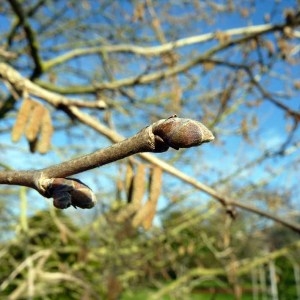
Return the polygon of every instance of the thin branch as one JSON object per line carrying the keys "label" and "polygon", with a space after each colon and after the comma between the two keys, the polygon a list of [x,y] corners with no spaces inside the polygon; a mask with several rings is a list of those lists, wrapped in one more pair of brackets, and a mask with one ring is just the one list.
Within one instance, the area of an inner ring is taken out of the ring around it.
{"label": "thin branch", "polygon": [[[162,160],[148,153],[140,153],[139,156],[145,160],[161,168],[166,172],[174,176],[191,185],[197,189],[209,195],[218,201],[225,207],[234,206],[254,213],[279,223],[282,225],[287,227],[300,234],[300,225],[270,214],[248,204],[241,203],[225,196],[221,193],[189,176]],[[27,92],[43,99],[56,107],[60,105],[61,98],[67,103],[68,98],[67,98],[55,93],[47,91],[33,83],[29,80],[22,77],[20,74],[10,67],[3,63],[0,63],[0,77],[4,80],[8,80],[11,84],[16,83],[15,89],[22,91],[26,87]],[[113,130],[100,123],[98,120],[83,112],[75,106],[68,106],[68,110],[76,119],[97,131],[115,143],[122,141],[124,138]]]}
{"label": "thin branch", "polygon": [[162,70],[145,75],[143,74],[136,76],[126,78],[109,82],[105,82],[92,85],[88,86],[87,85],[81,86],[75,85],[77,86],[60,87],[40,80],[36,81],[40,86],[52,91],[62,94],[77,93],[75,94],[89,93],[93,93],[98,90],[104,90],[106,89],[111,90],[118,89],[122,87],[133,86],[139,84],[146,84],[173,76],[184,72],[201,63],[205,62],[215,54],[233,46],[243,43],[255,38],[259,35],[269,32],[283,29],[285,25],[275,25],[271,26],[268,26],[263,30],[252,33],[223,43],[218,44],[217,46],[213,47],[206,52],[201,54],[185,63],[178,65]]}
{"label": "thin branch", "polygon": [[33,61],[34,61],[35,67],[33,74],[32,73],[31,78],[34,78],[41,74],[43,70],[43,63],[41,57],[40,59],[39,50],[39,46],[36,35],[29,22],[28,21],[26,14],[25,14],[21,5],[18,1],[19,0],[9,0],[9,2],[13,10],[19,19],[19,23],[23,26],[26,36],[30,50]]}
{"label": "thin branch", "polygon": [[[210,141],[214,139],[213,135],[204,125],[199,122],[188,119],[183,119],[173,115],[172,117],[158,121],[143,129],[132,137],[119,142],[108,147],[94,152],[44,169],[31,171],[4,171],[0,172],[0,183],[5,184],[27,186],[36,189],[39,193],[48,198],[53,197],[55,206],[59,208],[65,208],[71,205],[76,206],[87,208],[94,206],[94,196],[86,186],[80,181],[66,177],[74,175],[121,159],[142,152],[165,152],[171,147],[176,149],[197,146]],[[80,198],[84,197],[84,205],[80,204],[81,200],[77,196],[71,201],[69,193],[80,189]],[[87,205],[85,199],[89,204]],[[64,199],[60,196],[63,195]]]}
{"label": "thin branch", "polygon": [[[49,69],[55,66],[63,63],[76,57],[93,54],[107,52],[111,53],[116,52],[132,53],[136,55],[153,56],[158,56],[164,53],[183,47],[196,44],[201,43],[207,42],[216,38],[215,32],[179,39],[173,42],[169,42],[158,46],[146,47],[128,44],[110,45],[106,45],[97,47],[83,48],[74,49],[61,55],[49,60],[45,62],[45,69]],[[284,24],[277,25],[265,24],[261,24],[263,25],[250,26],[226,30],[221,32],[227,36],[232,36],[241,35],[246,36],[255,34],[256,35],[260,35],[275,31],[282,30]]]}
{"label": "thin branch", "polygon": [[100,99],[96,101],[88,101],[81,99],[74,99],[69,97],[65,97],[46,90],[33,83],[30,80],[23,77],[16,71],[8,65],[4,63],[0,63],[0,76],[3,80],[8,82],[15,90],[21,92],[25,89],[29,90],[31,95],[44,99],[50,102],[54,107],[66,106],[64,107],[73,106],[79,107],[92,108],[105,109],[107,106],[104,100]]}
{"label": "thin branch", "polygon": [[38,85],[49,90],[62,94],[68,94],[72,93],[79,94],[94,93],[100,90],[115,90],[124,87],[147,84],[176,75],[180,73],[184,72],[198,64],[206,60],[206,55],[201,55],[191,60],[186,63],[155,72],[126,78],[108,82],[98,83],[93,85],[75,86],[60,87],[50,83],[39,80],[35,81]]}
{"label": "thin branch", "polygon": [[[13,23],[15,24],[13,24],[9,34],[8,33],[7,41],[7,45],[10,46],[11,46],[14,37],[20,25],[22,25],[20,18],[18,20]],[[26,11],[25,16],[26,14],[26,18],[31,17],[35,14],[38,10],[46,1],[47,0],[39,0],[39,1]]]}
{"label": "thin branch", "polygon": [[252,84],[253,84],[265,99],[272,103],[279,108],[283,110],[289,115],[294,118],[296,122],[300,122],[300,112],[294,110],[290,108],[276,99],[267,91],[266,91],[256,78],[251,70],[249,66],[245,65],[217,59],[207,59],[208,62],[211,62],[218,65],[222,65],[235,69],[240,69],[245,71],[248,75]]}
{"label": "thin branch", "polygon": [[279,108],[283,110],[289,115],[294,118],[296,122],[300,122],[300,112],[295,111],[279,101],[272,96],[269,92],[265,90],[259,82],[252,73],[248,67],[247,71],[252,81],[252,82],[260,92],[265,99],[272,103]]}
{"label": "thin branch", "polygon": [[0,47],[0,57],[2,57],[7,60],[15,59],[17,56],[17,54],[16,53],[5,50],[5,48],[4,47]]}
{"label": "thin branch", "polygon": [[6,279],[6,280],[1,283],[0,287],[0,291],[1,291],[5,290],[10,283],[15,279],[17,275],[21,273],[26,267],[28,264],[28,262],[29,260],[34,261],[43,258],[48,258],[51,254],[52,251],[48,249],[44,250],[41,250],[27,257],[20,265],[15,268],[12,272]]}
{"label": "thin branch", "polygon": [[[198,181],[192,177],[187,175],[171,165],[160,159],[150,154],[146,153],[142,153],[138,155],[150,163],[158,166],[168,173],[178,178],[194,187],[199,190],[209,195],[220,202],[224,206],[234,206],[259,215],[267,218],[279,223],[282,225],[287,227],[300,234],[300,225],[294,223],[282,218],[272,215],[271,213],[265,212],[259,209],[248,204],[238,202],[219,193],[214,189]],[[118,142],[122,137],[114,131],[98,122],[97,120],[82,112],[76,107],[71,107],[70,110],[77,119],[83,123],[93,128],[97,131],[101,133],[114,142]]]}
{"label": "thin branch", "polygon": [[[161,299],[165,295],[176,289],[179,286],[186,284],[186,282],[191,281],[191,278],[199,277],[204,276],[213,276],[224,275],[224,277],[229,270],[230,272],[230,266],[226,268],[214,268],[206,269],[202,267],[199,267],[191,269],[186,273],[177,279],[173,281],[170,284],[166,285],[157,292],[151,296],[150,300]],[[255,257],[249,261],[245,259],[244,261],[237,261],[237,274],[240,275],[249,273],[251,269],[253,269],[279,257],[286,255],[290,253],[291,249],[298,249],[300,246],[300,242],[296,241],[290,245],[274,251],[268,254],[259,257]]]}
{"label": "thin branch", "polygon": [[283,146],[278,150],[272,151],[274,150],[265,150],[261,155],[246,163],[242,165],[237,167],[237,169],[232,172],[233,173],[227,175],[221,179],[215,182],[213,185],[220,185],[230,181],[232,179],[236,178],[238,174],[257,165],[261,164],[261,163],[270,158],[273,158],[279,156],[289,155],[293,153],[297,150],[300,145],[300,142],[294,144],[287,148],[284,146],[287,144],[283,144]]}
{"label": "thin branch", "polygon": [[[160,159],[150,154],[146,153],[140,153],[139,156],[150,163],[158,166],[168,173],[178,178],[194,187],[199,190],[209,195],[220,202],[224,206],[234,206],[270,219],[281,224],[282,225],[287,227],[300,234],[300,225],[294,223],[282,218],[273,215],[267,212],[261,210],[248,204],[238,202],[232,199],[227,197],[206,185],[198,181],[192,177],[187,175],[171,165]],[[122,137],[114,131],[98,122],[97,120],[82,112],[76,107],[71,107],[70,110],[77,119],[83,123],[87,125],[106,136],[108,138],[113,142],[118,142]]]}

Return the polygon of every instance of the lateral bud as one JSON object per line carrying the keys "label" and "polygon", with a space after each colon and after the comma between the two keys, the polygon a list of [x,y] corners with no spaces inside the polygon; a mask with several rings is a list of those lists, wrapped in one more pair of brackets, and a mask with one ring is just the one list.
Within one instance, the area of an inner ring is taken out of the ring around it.
{"label": "lateral bud", "polygon": [[65,209],[72,205],[75,208],[79,207],[84,209],[87,208],[93,208],[96,202],[96,198],[92,190],[85,184],[79,180],[74,178],[52,178],[46,189],[45,195],[49,198],[53,197],[53,205],[57,208],[61,209]]}

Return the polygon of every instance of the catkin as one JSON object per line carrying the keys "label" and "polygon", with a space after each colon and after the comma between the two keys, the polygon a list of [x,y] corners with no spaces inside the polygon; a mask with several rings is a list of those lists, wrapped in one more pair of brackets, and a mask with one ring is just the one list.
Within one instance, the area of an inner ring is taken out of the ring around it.
{"label": "catkin", "polygon": [[134,228],[135,228],[141,225],[147,217],[153,210],[153,203],[148,201],[137,211],[137,212],[133,218],[131,223]]}
{"label": "catkin", "polygon": [[148,201],[139,209],[132,220],[132,226],[137,228],[140,224],[141,225],[147,230],[152,227],[152,222],[154,218],[156,211],[157,204],[160,193],[162,181],[162,171],[159,167],[154,167],[151,172],[150,174],[149,193]]}
{"label": "catkin", "polygon": [[34,141],[37,137],[41,128],[43,117],[44,114],[46,110],[40,103],[36,102],[34,102],[33,108],[28,121],[27,124],[25,131],[25,135],[28,141]]}
{"label": "catkin", "polygon": [[22,104],[18,112],[15,124],[14,124],[11,137],[13,142],[15,142],[19,141],[26,127],[26,124],[30,116],[32,108],[35,102],[28,98],[27,98],[25,99],[24,99]]}
{"label": "catkin", "polygon": [[145,191],[145,180],[146,166],[143,164],[139,164],[137,168],[136,173],[133,180],[132,201],[131,201],[134,206],[138,209],[141,205],[142,199],[144,195]]}
{"label": "catkin", "polygon": [[[129,195],[130,197],[130,203],[122,210],[120,212],[117,216],[116,219],[117,222],[123,222],[127,219],[129,219],[132,215],[138,211],[141,206],[142,199],[144,195],[145,189],[145,180],[146,166],[143,164],[139,164],[137,168],[136,173],[132,178],[130,186],[130,191]],[[132,172],[127,170],[127,174],[131,174],[129,173]]]}
{"label": "catkin", "polygon": [[147,213],[143,219],[141,225],[142,223],[143,228],[147,230],[152,227],[152,222],[154,218],[156,211],[158,199],[161,191],[162,179],[162,172],[161,168],[157,167],[153,167],[152,171],[150,175],[149,197],[149,198],[146,204],[148,204],[147,209]]}
{"label": "catkin", "polygon": [[48,110],[46,109],[44,110],[42,121],[40,135],[37,147],[37,151],[42,154],[44,154],[48,152],[51,146],[51,140],[53,132],[53,128],[51,118],[51,116]]}

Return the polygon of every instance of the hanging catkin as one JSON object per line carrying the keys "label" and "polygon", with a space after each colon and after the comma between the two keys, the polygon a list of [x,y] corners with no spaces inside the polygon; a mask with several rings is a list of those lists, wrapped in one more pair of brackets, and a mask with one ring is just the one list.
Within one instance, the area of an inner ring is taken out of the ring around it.
{"label": "hanging catkin", "polygon": [[132,220],[132,225],[133,227],[137,227],[141,225],[147,230],[148,229],[152,226],[152,222],[156,212],[157,203],[160,193],[162,181],[162,170],[158,167],[153,167],[151,173],[150,172],[149,187],[149,195],[148,200],[137,212]]}
{"label": "hanging catkin", "polygon": [[28,98],[25,98],[22,103],[17,115],[16,121],[13,127],[12,131],[12,135],[11,137],[13,142],[18,142],[23,134],[24,134],[25,129],[32,110],[32,108],[34,105],[34,101]]}
{"label": "hanging catkin", "polygon": [[42,120],[41,127],[40,135],[37,147],[37,151],[42,154],[46,153],[50,150],[51,144],[51,140],[53,132],[53,128],[51,118],[51,116],[48,110],[45,110],[43,116]]}

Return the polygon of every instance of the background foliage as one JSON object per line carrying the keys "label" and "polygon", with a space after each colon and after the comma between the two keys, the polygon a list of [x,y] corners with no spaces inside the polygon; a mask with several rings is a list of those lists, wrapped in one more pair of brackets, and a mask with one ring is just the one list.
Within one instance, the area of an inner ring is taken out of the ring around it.
{"label": "background foliage", "polygon": [[[77,175],[97,193],[98,205],[91,211],[70,209],[63,212],[56,210],[38,194],[23,187],[0,186],[1,235],[0,262],[0,294],[11,299],[143,299],[251,299],[300,299],[299,231],[299,139],[300,38],[298,1],[153,1],[105,1],[7,0],[0,3],[0,120],[0,170],[42,168],[109,145],[121,136],[129,137],[150,123],[174,114],[202,121],[217,136],[213,143],[197,148],[168,152],[151,156],[136,156]],[[42,89],[37,95],[9,81],[3,69],[7,65]],[[220,205],[214,191],[224,199],[233,199],[242,206],[242,210]],[[294,225],[294,231],[284,225],[282,219]],[[204,192],[203,185],[211,187],[211,193]],[[163,163],[174,166],[172,173]],[[52,92],[53,98],[46,96],[45,91]],[[27,100],[27,116],[23,110]],[[270,213],[266,219],[262,212]]]}

